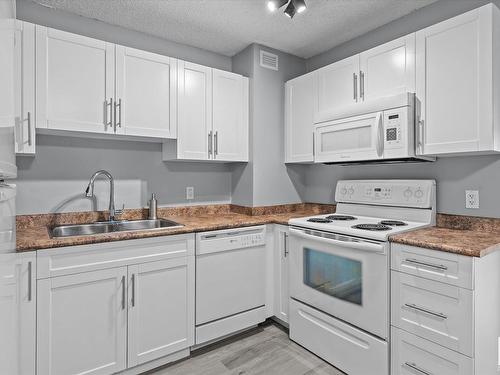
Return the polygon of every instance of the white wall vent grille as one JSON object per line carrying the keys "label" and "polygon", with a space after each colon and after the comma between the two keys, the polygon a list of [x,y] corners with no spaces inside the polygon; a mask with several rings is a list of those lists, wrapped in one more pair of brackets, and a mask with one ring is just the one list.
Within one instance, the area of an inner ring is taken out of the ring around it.
{"label": "white wall vent grille", "polygon": [[261,50],[260,51],[260,66],[261,66],[265,68],[270,69],[277,71],[278,71],[278,56],[269,52]]}

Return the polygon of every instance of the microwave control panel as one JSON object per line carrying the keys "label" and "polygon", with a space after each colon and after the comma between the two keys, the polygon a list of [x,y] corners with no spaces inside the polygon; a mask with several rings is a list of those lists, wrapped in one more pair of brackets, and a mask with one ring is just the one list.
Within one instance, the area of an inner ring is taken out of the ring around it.
{"label": "microwave control panel", "polygon": [[384,112],[384,141],[386,148],[398,148],[403,147],[403,139],[405,130],[403,124],[407,123],[406,122],[406,111],[401,108],[385,111]]}

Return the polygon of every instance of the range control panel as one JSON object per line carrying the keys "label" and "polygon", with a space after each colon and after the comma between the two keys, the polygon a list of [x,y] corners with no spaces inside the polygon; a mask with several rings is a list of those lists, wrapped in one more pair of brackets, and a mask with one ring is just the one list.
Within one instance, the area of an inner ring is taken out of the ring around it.
{"label": "range control panel", "polygon": [[435,189],[435,180],[342,180],[337,183],[335,198],[337,202],[351,203],[372,204],[392,206],[414,207],[423,208],[431,208],[434,201]]}

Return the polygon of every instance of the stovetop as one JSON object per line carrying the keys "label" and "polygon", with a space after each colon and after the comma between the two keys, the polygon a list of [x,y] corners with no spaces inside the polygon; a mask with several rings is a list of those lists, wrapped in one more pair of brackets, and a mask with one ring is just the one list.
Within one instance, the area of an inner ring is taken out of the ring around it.
{"label": "stovetop", "polygon": [[[427,222],[405,220],[400,218],[394,219],[394,218],[371,216],[351,215],[343,213],[341,214],[329,214],[291,219],[289,225],[322,231],[342,234],[382,241],[386,241],[390,235],[425,227],[431,224]],[[350,216],[350,218],[345,217]]]}

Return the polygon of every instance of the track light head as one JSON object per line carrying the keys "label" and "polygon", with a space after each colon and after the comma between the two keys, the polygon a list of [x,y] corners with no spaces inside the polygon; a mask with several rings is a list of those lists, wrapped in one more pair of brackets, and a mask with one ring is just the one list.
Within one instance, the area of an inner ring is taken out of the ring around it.
{"label": "track light head", "polygon": [[305,2],[305,0],[292,0],[293,3],[294,1],[294,5],[296,10],[299,14],[303,12],[307,9]]}
{"label": "track light head", "polygon": [[285,5],[288,1],[289,0],[268,0],[267,2],[267,6],[269,10],[269,11],[273,12]]}
{"label": "track light head", "polygon": [[284,12],[286,16],[290,17],[288,18],[293,18],[296,13],[296,9],[293,1],[294,0],[290,1]]}

